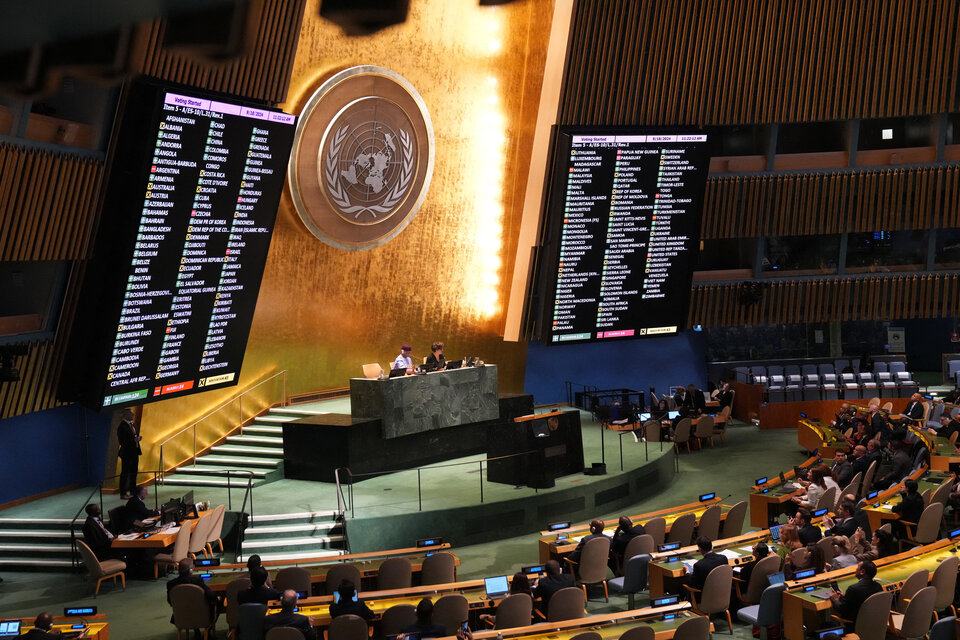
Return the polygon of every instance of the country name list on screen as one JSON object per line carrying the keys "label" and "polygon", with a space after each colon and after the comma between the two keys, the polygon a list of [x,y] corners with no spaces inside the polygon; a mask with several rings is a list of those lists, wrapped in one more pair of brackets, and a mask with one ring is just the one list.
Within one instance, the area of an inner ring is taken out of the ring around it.
{"label": "country name list on screen", "polygon": [[708,160],[705,134],[668,133],[655,135],[571,135],[558,164],[563,172],[556,187],[563,190],[559,252],[552,305],[551,342],[556,343],[674,334],[683,323],[690,283],[698,249],[701,201]]}

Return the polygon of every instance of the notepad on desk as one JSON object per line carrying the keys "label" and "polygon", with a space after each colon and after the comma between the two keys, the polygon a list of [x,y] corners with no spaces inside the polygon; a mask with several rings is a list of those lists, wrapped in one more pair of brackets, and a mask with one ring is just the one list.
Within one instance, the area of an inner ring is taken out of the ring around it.
{"label": "notepad on desk", "polygon": [[731,560],[740,558],[740,554],[735,551],[729,549],[725,549],[717,552],[718,554],[722,555]]}
{"label": "notepad on desk", "polygon": [[121,534],[116,537],[120,540],[125,540],[125,541],[137,539],[140,534],[138,533],[129,533],[127,534]]}

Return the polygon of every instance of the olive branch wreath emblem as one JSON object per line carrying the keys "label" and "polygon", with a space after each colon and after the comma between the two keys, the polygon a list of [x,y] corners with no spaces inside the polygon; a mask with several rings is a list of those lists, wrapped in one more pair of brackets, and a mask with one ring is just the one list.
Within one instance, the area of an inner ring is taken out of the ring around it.
{"label": "olive branch wreath emblem", "polygon": [[343,213],[348,214],[353,213],[355,219],[365,212],[370,213],[377,220],[377,214],[389,213],[405,194],[413,177],[413,146],[409,133],[399,128],[400,143],[402,151],[401,173],[398,180],[381,203],[368,206],[353,204],[337,176],[337,164],[340,151],[348,134],[349,125],[345,125],[335,133],[333,143],[327,153],[325,164],[325,176],[326,186],[332,200]]}

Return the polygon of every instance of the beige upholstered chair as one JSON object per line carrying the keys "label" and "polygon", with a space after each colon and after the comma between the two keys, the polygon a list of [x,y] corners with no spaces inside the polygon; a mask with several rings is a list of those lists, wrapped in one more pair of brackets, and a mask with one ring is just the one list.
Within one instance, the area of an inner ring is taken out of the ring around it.
{"label": "beige upholstered chair", "polygon": [[291,589],[300,593],[305,593],[309,596],[312,589],[310,572],[306,569],[301,567],[286,567],[279,570],[273,582],[275,589],[281,593],[287,589]]}
{"label": "beige upholstered chair", "polygon": [[87,567],[90,581],[96,580],[95,591],[94,596],[98,595],[101,584],[105,579],[113,579],[114,584],[119,576],[122,586],[125,591],[125,576],[123,572],[126,568],[126,563],[117,559],[107,559],[103,561],[99,561],[96,556],[87,544],[81,540],[77,540],[77,545],[83,562]]}
{"label": "beige upholstered chair", "polygon": [[447,635],[453,635],[460,623],[469,617],[468,603],[465,597],[460,594],[448,594],[437,599],[434,603],[433,620],[435,624],[442,625],[445,629]]}
{"label": "beige upholstered chair", "polygon": [[695,426],[694,435],[697,439],[698,447],[702,447],[703,441],[705,440],[709,441],[711,446],[713,446],[712,436],[713,437],[715,422],[712,416],[706,415],[700,415]]}
{"label": "beige upholstered chair", "polygon": [[398,604],[388,608],[383,612],[380,625],[382,637],[386,638],[391,635],[396,635],[403,629],[408,626],[415,623],[417,619],[415,606],[410,604]]}
{"label": "beige upholstered chair", "polygon": [[410,560],[404,557],[394,557],[386,560],[380,565],[377,581],[377,590],[383,590],[404,589],[412,587],[412,566]]}
{"label": "beige upholstered chair", "polygon": [[239,592],[250,588],[250,581],[249,577],[245,576],[233,580],[228,584],[225,590],[225,611],[228,627],[231,633],[234,633],[239,623],[239,617],[240,605],[238,601],[238,596]]}
{"label": "beige upholstered chair", "polygon": [[177,534],[171,553],[157,553],[154,557],[154,579],[158,578],[159,568],[162,564],[165,569],[171,566],[176,567],[180,561],[188,556],[191,534],[191,530],[190,526],[181,526]]}
{"label": "beige upholstered chair", "polygon": [[894,612],[890,614],[889,631],[897,637],[910,638],[924,637],[930,629],[936,597],[936,587],[928,586],[917,591],[907,604],[903,614]]}
{"label": "beige upholstered chair", "polygon": [[905,545],[920,546],[931,543],[937,539],[942,518],[944,507],[943,503],[932,501],[924,510],[918,523],[913,528],[913,523],[909,523],[905,521],[901,521],[908,528],[908,534],[899,540],[900,548],[902,551]]}
{"label": "beige upholstered chair", "polygon": [[[893,593],[884,591],[869,596],[860,607],[854,626],[854,631],[859,638],[884,638],[886,633],[887,621],[889,617],[894,595]],[[845,624],[853,622],[842,618],[836,615],[830,615],[833,619]]]}
{"label": "beige upholstered chair", "polygon": [[820,497],[815,508],[818,509],[826,508],[832,510],[837,502],[838,493],[838,489],[836,486],[832,486],[827,488]]}
{"label": "beige upholstered chair", "polygon": [[368,640],[368,626],[366,621],[361,617],[351,614],[345,614],[337,617],[332,620],[327,629],[327,640]]}
{"label": "beige upholstered chair", "polygon": [[554,622],[582,618],[585,614],[585,594],[580,588],[574,587],[567,587],[559,590],[550,597],[548,606],[547,621]]}
{"label": "beige upholstered chair", "polygon": [[656,550],[652,535],[644,534],[639,536],[636,536],[629,541],[624,551],[623,559],[624,565],[629,558],[636,555],[643,554],[653,554]]}
{"label": "beige upholstered chair", "polygon": [[834,560],[836,553],[832,538],[832,536],[828,536],[820,539],[816,544],[820,549],[824,557],[824,562],[828,564]]}
{"label": "beige upholstered chair", "polygon": [[719,539],[721,515],[721,506],[717,503],[707,508],[700,517],[697,528],[697,535],[708,537],[711,541]]}
{"label": "beige upholstered chair", "polygon": [[421,576],[421,584],[425,585],[444,584],[452,583],[456,581],[456,558],[452,553],[446,552],[436,552],[424,559],[422,563]]}
{"label": "beige upholstered chair", "polygon": [[683,444],[689,453],[690,450],[689,441],[691,434],[692,421],[688,418],[684,418],[679,421],[674,433],[673,439],[676,452],[679,453],[679,445]]}
{"label": "beige upholstered chair", "polygon": [[532,597],[528,594],[524,593],[509,594],[505,599],[501,601],[496,610],[495,629],[506,629],[524,626],[531,624],[533,605]]}
{"label": "beige upholstered chair", "polygon": [[751,605],[758,604],[765,588],[769,585],[768,576],[780,571],[781,559],[776,553],[771,553],[757,562],[751,571],[749,581],[745,583],[738,579],[734,580],[737,597],[743,605]]}
{"label": "beige upholstered chair", "polygon": [[627,630],[620,636],[618,640],[655,640],[655,632],[652,626],[641,624],[640,625]]}
{"label": "beige upholstered chair", "polygon": [[325,593],[330,596],[336,591],[341,583],[345,580],[353,584],[359,591],[361,584],[361,573],[354,565],[347,563],[333,565],[326,573],[325,580]]}
{"label": "beige upholstered chair", "polygon": [[711,439],[711,446],[712,444],[712,439],[716,437],[721,438],[725,443],[727,438],[726,428],[729,421],[732,408],[732,404],[724,407],[715,422],[713,432]]}
{"label": "beige upholstered chair", "polygon": [[731,507],[722,523],[720,537],[722,539],[734,537],[741,535],[747,509],[747,501],[740,501]]}
{"label": "beige upholstered chair", "polygon": [[378,363],[370,363],[368,364],[363,364],[362,369],[364,377],[368,379],[378,379],[383,372],[382,366]]}
{"label": "beige upholstered chair", "polygon": [[939,612],[947,609],[951,610],[951,615],[956,616],[956,609],[953,604],[953,600],[958,568],[960,560],[957,556],[952,555],[940,562],[935,570],[931,579],[931,585],[937,589],[937,595],[934,605],[934,616],[939,621]]}
{"label": "beige upholstered chair", "polygon": [[699,616],[697,617],[688,619],[679,626],[673,636],[673,640],[709,640],[711,636],[709,618],[705,616]]}
{"label": "beige upholstered chair", "polygon": [[595,631],[587,631],[575,635],[569,640],[602,640],[602,635]]}
{"label": "beige upholstered chair", "polygon": [[929,571],[925,569],[920,569],[910,574],[901,587],[899,592],[896,597],[893,607],[893,612],[904,613],[909,603],[913,598],[916,593],[927,586],[929,581]]}
{"label": "beige upholstered chair", "polygon": [[303,634],[299,629],[292,627],[282,627],[275,627],[268,630],[264,640],[303,640]]}
{"label": "beige upholstered chair", "polygon": [[181,639],[181,630],[204,629],[204,639],[209,637],[210,628],[214,622],[204,591],[201,587],[191,584],[181,584],[174,587],[170,592],[170,601],[173,611],[173,623],[177,630],[177,639]]}
{"label": "beige upholstered chair", "polygon": [[662,517],[657,517],[651,519],[644,524],[645,532],[653,538],[655,545],[660,545],[664,543],[666,534],[666,520]]}
{"label": "beige upholstered chair", "polygon": [[577,583],[583,588],[584,598],[588,598],[587,587],[593,584],[603,584],[605,599],[609,600],[608,586],[606,582],[608,565],[609,552],[611,541],[609,537],[598,537],[587,541],[582,550],[579,563],[573,561],[568,558],[564,559],[569,563],[576,566]]}
{"label": "beige upholstered chair", "polygon": [[207,535],[206,548],[209,555],[213,556],[213,543],[217,543],[221,552],[223,552],[222,533],[225,515],[226,505],[222,504],[215,508],[213,514],[207,517],[215,519]]}
{"label": "beige upholstered chair", "polygon": [[702,591],[685,584],[685,588],[690,591],[694,611],[709,616],[716,613],[725,613],[731,634],[732,636],[732,621],[729,611],[730,598],[732,587],[732,567],[728,565],[720,565],[711,570],[707,577]]}
{"label": "beige upholstered chair", "polygon": [[648,420],[643,425],[643,433],[647,442],[660,442],[661,427],[660,422],[656,420]]}
{"label": "beige upholstered chair", "polygon": [[838,494],[835,506],[831,511],[834,511],[843,499],[843,496],[850,495],[858,496],[862,477],[862,472],[857,472],[853,477],[848,485]]}
{"label": "beige upholstered chair", "polygon": [[681,515],[674,520],[667,535],[667,542],[680,542],[683,547],[691,544],[696,523],[696,513],[690,512]]}
{"label": "beige upholstered chair", "polygon": [[871,491],[877,468],[877,461],[873,461],[869,466],[864,476],[860,496],[861,498]]}
{"label": "beige upholstered chair", "polygon": [[[195,558],[197,554],[202,553],[209,558],[213,554],[207,551],[207,538],[215,523],[215,514],[212,513],[193,521],[193,526],[190,534],[189,553],[191,557]],[[190,526],[191,521],[188,520],[181,524],[181,528]]]}

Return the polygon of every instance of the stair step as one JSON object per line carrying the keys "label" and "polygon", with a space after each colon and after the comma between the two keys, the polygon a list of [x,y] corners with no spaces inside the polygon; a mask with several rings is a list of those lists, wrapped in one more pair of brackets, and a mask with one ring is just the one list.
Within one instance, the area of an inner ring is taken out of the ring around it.
{"label": "stair step", "polygon": [[[245,471],[250,473],[256,478],[264,478],[270,470],[258,469],[230,468],[203,465],[194,467],[190,466],[180,467],[176,469],[176,473],[182,473],[194,475],[203,475],[208,474],[226,479],[226,474],[216,473],[223,471]],[[246,481],[247,473],[241,474],[233,474],[230,481]]]}
{"label": "stair step", "polygon": [[254,423],[260,422],[261,423],[281,423],[294,421],[312,414],[302,414],[298,415],[294,414],[284,415],[275,415],[272,413],[266,415],[255,417]]}
{"label": "stair step", "polygon": [[[66,518],[0,518],[0,527],[14,527],[26,525],[29,526],[70,526],[71,520]],[[82,526],[84,518],[82,517],[77,520],[78,525]]]}
{"label": "stair step", "polygon": [[[186,477],[173,475],[168,477],[164,481],[164,485],[185,486],[220,487],[226,488],[229,485],[226,479],[191,476]],[[236,488],[240,487],[236,480],[231,480],[229,486]],[[259,483],[263,483],[263,480],[254,481],[254,486],[258,486]]]}
{"label": "stair step", "polygon": [[282,426],[254,424],[243,428],[243,435],[278,435],[282,436],[283,430]]}
{"label": "stair step", "polygon": [[276,407],[271,410],[269,415],[282,414],[297,415],[301,416],[308,415],[324,415],[330,412],[311,409],[287,407]]}
{"label": "stair step", "polygon": [[280,461],[277,459],[258,457],[224,456],[212,454],[198,458],[198,464],[229,465],[235,465],[240,468],[254,466],[275,468]]}
{"label": "stair step", "polygon": [[308,520],[317,519],[334,519],[340,514],[336,511],[318,511],[302,512],[279,514],[258,514],[250,517],[250,522],[265,525],[269,523],[302,519]]}
{"label": "stair step", "polygon": [[269,445],[283,448],[283,437],[273,437],[261,435],[243,435],[227,436],[226,442],[230,444],[250,444],[255,446],[260,445]]}
{"label": "stair step", "polygon": [[[272,553],[266,554],[258,553],[262,561],[291,560],[298,560],[323,557],[332,557],[345,554],[343,550],[329,549],[327,550],[320,550],[297,553]],[[248,555],[242,552],[237,559],[238,563],[246,562]]]}
{"label": "stair step", "polygon": [[291,535],[297,534],[311,536],[325,536],[340,528],[340,523],[332,522],[325,525],[309,524],[296,524],[276,526],[272,526],[248,527],[244,533],[245,540],[250,540],[255,537],[264,536],[282,537],[284,534]]}
{"label": "stair step", "polygon": [[245,539],[243,543],[243,547],[252,546],[259,548],[294,546],[320,546],[335,543],[343,542],[343,535],[333,535],[331,536],[323,536],[296,538],[287,538],[264,540],[251,540]]}
{"label": "stair step", "polygon": [[5,538],[15,538],[19,539],[30,538],[57,538],[70,539],[70,533],[69,529],[59,530],[50,529],[46,530],[6,529],[8,530],[0,530],[0,539]]}
{"label": "stair step", "polygon": [[229,453],[236,454],[257,455],[282,458],[283,454],[282,448],[272,448],[248,446],[236,444],[215,445],[211,450],[215,453]]}
{"label": "stair step", "polygon": [[0,568],[8,569],[17,568],[33,570],[38,569],[48,569],[52,570],[56,569],[71,568],[73,563],[69,560],[46,558],[0,558]]}

